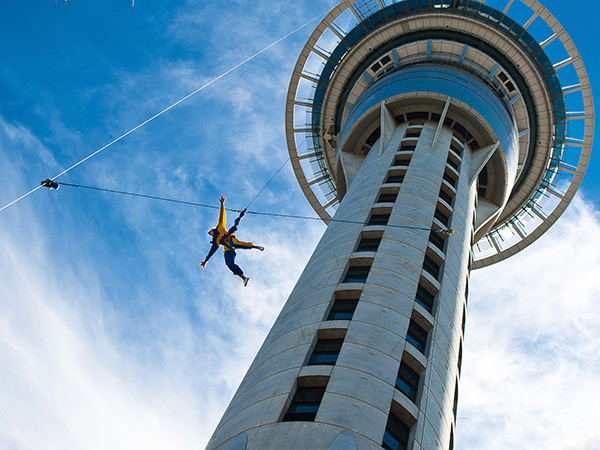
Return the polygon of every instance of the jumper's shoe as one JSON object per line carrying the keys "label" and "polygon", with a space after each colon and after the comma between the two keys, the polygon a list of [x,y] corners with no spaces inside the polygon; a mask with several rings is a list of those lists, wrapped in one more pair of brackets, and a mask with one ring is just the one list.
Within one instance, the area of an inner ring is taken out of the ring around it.
{"label": "jumper's shoe", "polygon": [[244,279],[244,287],[246,287],[247,286],[250,279],[251,278],[247,277],[245,278]]}
{"label": "jumper's shoe", "polygon": [[264,247],[260,246],[257,246],[256,248],[261,251],[264,251]]}

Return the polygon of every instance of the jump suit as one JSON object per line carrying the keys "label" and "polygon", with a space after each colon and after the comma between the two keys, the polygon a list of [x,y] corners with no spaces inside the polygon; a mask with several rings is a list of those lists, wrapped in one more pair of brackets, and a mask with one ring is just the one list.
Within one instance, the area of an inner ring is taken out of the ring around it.
{"label": "jump suit", "polygon": [[235,233],[240,220],[243,217],[244,213],[240,213],[239,217],[235,220],[234,224],[227,232],[225,227],[226,221],[226,212],[223,204],[221,204],[218,224],[215,231],[211,242],[212,246],[204,261],[209,261],[211,256],[215,253],[221,244],[224,248],[223,252],[224,254],[225,263],[234,275],[243,275],[242,269],[235,263],[236,251],[235,249],[251,249],[254,245],[250,242],[246,242],[240,241],[236,238]]}

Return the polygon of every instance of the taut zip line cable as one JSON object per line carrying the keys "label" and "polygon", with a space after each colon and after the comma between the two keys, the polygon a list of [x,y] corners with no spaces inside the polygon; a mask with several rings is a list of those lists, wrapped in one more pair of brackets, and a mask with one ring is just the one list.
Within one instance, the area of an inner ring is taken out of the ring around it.
{"label": "taut zip line cable", "polygon": [[[127,136],[155,119],[196,94],[258,56],[292,35],[304,28],[324,14],[324,11],[304,24],[285,35],[231,68],[225,72],[209,81],[194,91],[172,104],[148,119],[131,129],[76,163],[72,165],[55,176],[50,179],[55,180],[66,173],[119,141]],[[2,211],[38,190],[43,186],[38,186],[4,206],[0,208],[0,211]]]}
{"label": "taut zip line cable", "polygon": [[[175,203],[199,207],[214,209],[219,209],[219,206],[211,205],[188,201],[150,195],[117,190],[77,184],[73,184],[64,182],[56,182],[59,185],[92,190],[110,193],[130,196]],[[295,219],[321,221],[322,219],[318,217],[266,212],[254,211],[248,211],[244,209],[247,214],[261,215],[266,216]],[[387,227],[405,229],[431,231],[446,234],[453,234],[453,229],[434,228],[420,227],[388,224]],[[327,223],[335,222],[353,224],[368,225],[364,222],[339,219],[327,219]],[[242,210],[229,208],[225,209],[232,212],[242,212]],[[267,184],[267,186],[282,168],[283,168],[283,164]]]}
{"label": "taut zip line cable", "polygon": [[268,181],[262,188],[255,196],[248,205],[245,209],[247,210],[254,202],[266,188],[276,176],[283,168],[287,163],[290,160],[286,158],[282,165],[279,168]]}

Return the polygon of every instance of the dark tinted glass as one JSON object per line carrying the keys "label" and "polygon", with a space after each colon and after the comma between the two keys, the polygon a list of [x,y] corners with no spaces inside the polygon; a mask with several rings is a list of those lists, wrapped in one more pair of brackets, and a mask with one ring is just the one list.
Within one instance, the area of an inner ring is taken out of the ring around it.
{"label": "dark tinted glass", "polygon": [[398,193],[381,193],[377,201],[379,203],[393,203],[396,201]]}
{"label": "dark tinted glass", "polygon": [[343,339],[319,339],[314,349],[308,364],[311,365],[323,364],[328,365],[334,365],[337,360],[343,341]]}
{"label": "dark tinted glass", "polygon": [[447,203],[452,206],[453,197],[443,190],[440,190],[439,195],[440,198],[442,199]]}
{"label": "dark tinted glass", "polygon": [[443,179],[447,181],[451,186],[455,187],[456,183],[456,179],[452,177],[451,177],[446,171],[443,176]]}
{"label": "dark tinted glass", "polygon": [[382,239],[378,238],[362,238],[356,250],[356,251],[360,252],[363,251],[367,251],[371,252],[373,251],[377,251],[379,245]]}
{"label": "dark tinted glass", "polygon": [[372,214],[367,224],[370,225],[386,225],[389,219],[390,215],[388,214]]}
{"label": "dark tinted glass", "polygon": [[402,183],[404,178],[404,175],[399,175],[389,175],[386,179],[385,183]]}
{"label": "dark tinted glass", "polygon": [[449,158],[448,158],[447,163],[449,165],[454,168],[454,169],[458,171],[459,170],[459,166],[453,159]]}
{"label": "dark tinted glass", "polygon": [[400,366],[399,372],[396,381],[396,387],[402,392],[410,399],[416,403],[418,388],[420,377],[412,368],[403,362],[402,362]]}
{"label": "dark tinted glass", "polygon": [[283,419],[283,421],[313,421],[319,408],[320,403],[325,391],[325,387],[300,387],[296,392],[288,410]]}
{"label": "dark tinted glass", "polygon": [[439,209],[436,209],[434,215],[434,217],[440,221],[443,225],[448,226],[450,218]]}
{"label": "dark tinted glass", "polygon": [[436,232],[435,231],[431,231],[429,237],[429,241],[433,244],[443,252],[445,247],[445,239],[444,239]]}
{"label": "dark tinted glass", "polygon": [[436,263],[433,259],[426,255],[424,259],[423,267],[425,271],[426,271],[430,274],[435,278],[438,279],[440,270],[440,265]]}
{"label": "dark tinted glass", "polygon": [[433,295],[427,290],[420,285],[419,284],[417,291],[415,300],[429,312],[431,313],[433,309],[434,302],[435,296]]}
{"label": "dark tinted glass", "polygon": [[397,159],[395,160],[394,161],[393,166],[400,167],[406,167],[409,165],[410,161],[411,160],[403,159]]}
{"label": "dark tinted glass", "polygon": [[425,353],[428,332],[415,322],[411,319],[407,333],[406,339],[410,343],[422,353]]}
{"label": "dark tinted glass", "polygon": [[368,275],[371,266],[350,266],[343,281],[343,282],[348,283],[364,283]]}
{"label": "dark tinted glass", "polygon": [[387,450],[407,450],[408,442],[410,431],[410,427],[403,422],[391,412],[386,427],[382,444],[382,447]]}
{"label": "dark tinted glass", "polygon": [[345,300],[339,299],[335,301],[329,314],[327,320],[351,320],[352,318],[358,302],[359,301],[355,299],[351,299]]}

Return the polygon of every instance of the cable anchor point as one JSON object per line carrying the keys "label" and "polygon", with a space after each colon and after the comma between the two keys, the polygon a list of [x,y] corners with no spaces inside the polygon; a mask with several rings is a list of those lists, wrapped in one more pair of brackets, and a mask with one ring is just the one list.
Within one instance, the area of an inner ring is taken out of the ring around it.
{"label": "cable anchor point", "polygon": [[60,186],[59,183],[53,180],[49,179],[46,179],[41,182],[41,186],[46,187],[50,189],[55,189],[55,190],[59,189]]}

